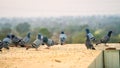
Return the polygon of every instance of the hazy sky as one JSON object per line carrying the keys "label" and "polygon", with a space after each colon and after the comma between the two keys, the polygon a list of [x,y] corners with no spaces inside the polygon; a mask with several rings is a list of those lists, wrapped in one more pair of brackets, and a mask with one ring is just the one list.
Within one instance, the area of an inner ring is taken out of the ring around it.
{"label": "hazy sky", "polygon": [[45,16],[68,16],[75,15],[73,16],[80,15],[89,15],[96,14],[94,15],[99,14],[120,14],[120,0],[0,0],[0,17],[28,17]]}

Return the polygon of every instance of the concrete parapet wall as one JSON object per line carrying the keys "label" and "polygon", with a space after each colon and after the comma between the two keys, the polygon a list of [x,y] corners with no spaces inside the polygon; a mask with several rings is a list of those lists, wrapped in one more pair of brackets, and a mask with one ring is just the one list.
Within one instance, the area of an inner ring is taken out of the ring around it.
{"label": "concrete parapet wall", "polygon": [[105,51],[101,52],[102,53],[98,55],[94,61],[90,64],[88,68],[120,68],[120,50],[103,50]]}

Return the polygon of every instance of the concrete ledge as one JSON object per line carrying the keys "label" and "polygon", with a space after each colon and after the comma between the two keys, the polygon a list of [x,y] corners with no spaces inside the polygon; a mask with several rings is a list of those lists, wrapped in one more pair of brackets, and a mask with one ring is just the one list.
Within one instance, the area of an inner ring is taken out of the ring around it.
{"label": "concrete ledge", "polygon": [[120,50],[103,50],[105,51],[101,52],[102,53],[98,55],[94,61],[90,64],[88,68],[120,68]]}

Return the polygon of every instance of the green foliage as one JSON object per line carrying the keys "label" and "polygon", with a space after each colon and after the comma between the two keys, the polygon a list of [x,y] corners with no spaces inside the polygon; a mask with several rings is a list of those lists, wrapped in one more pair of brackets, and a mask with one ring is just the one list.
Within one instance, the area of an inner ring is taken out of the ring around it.
{"label": "green foliage", "polygon": [[43,36],[47,36],[49,39],[51,36],[51,35],[50,31],[46,28],[40,28],[39,30],[39,34],[40,32]]}
{"label": "green foliage", "polygon": [[2,25],[0,32],[0,39],[4,39],[2,38],[6,37],[6,35],[11,33],[12,29],[11,28],[12,25],[8,23],[6,23]]}
{"label": "green foliage", "polygon": [[101,29],[97,29],[99,30],[96,30],[92,32],[96,39],[99,40],[105,36],[106,34],[106,32]]}
{"label": "green foliage", "polygon": [[75,32],[77,33],[73,35],[72,38],[72,43],[84,43],[85,41],[85,33],[83,32]]}
{"label": "green foliage", "polygon": [[29,24],[25,22],[26,23],[21,23],[16,26],[15,28],[18,33],[24,33],[22,34],[29,32],[30,30],[30,24]]}

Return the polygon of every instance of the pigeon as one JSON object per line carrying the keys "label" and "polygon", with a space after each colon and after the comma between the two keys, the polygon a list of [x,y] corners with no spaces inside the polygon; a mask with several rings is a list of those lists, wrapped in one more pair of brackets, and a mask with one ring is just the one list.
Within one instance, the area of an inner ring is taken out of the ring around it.
{"label": "pigeon", "polygon": [[60,39],[60,43],[62,46],[65,42],[67,38],[66,34],[62,31],[59,37]]}
{"label": "pigeon", "polygon": [[95,50],[95,49],[89,38],[88,34],[86,37],[86,41],[85,44],[88,50],[89,49]]}
{"label": "pigeon", "polygon": [[11,40],[9,35],[8,35],[2,40],[4,41],[0,41],[0,50],[2,53],[2,48],[4,48],[8,50],[9,50],[9,45],[11,42]]}
{"label": "pigeon", "polygon": [[51,45],[52,47],[54,45],[54,41],[52,39],[48,39],[45,35],[43,38],[43,43],[47,45],[47,48],[45,49],[49,49]]}
{"label": "pigeon", "polygon": [[25,47],[28,42],[29,44],[30,40],[31,34],[30,31],[27,35],[27,36],[20,40],[19,44],[21,47]]}
{"label": "pigeon", "polygon": [[11,36],[12,43],[17,47],[18,46],[20,41],[22,40],[13,34]]}
{"label": "pigeon", "polygon": [[103,43],[106,45],[104,46],[108,46],[105,44],[108,43],[109,39],[110,41],[111,35],[113,32],[112,31],[108,31],[107,35],[105,36],[96,43],[96,45]]}

